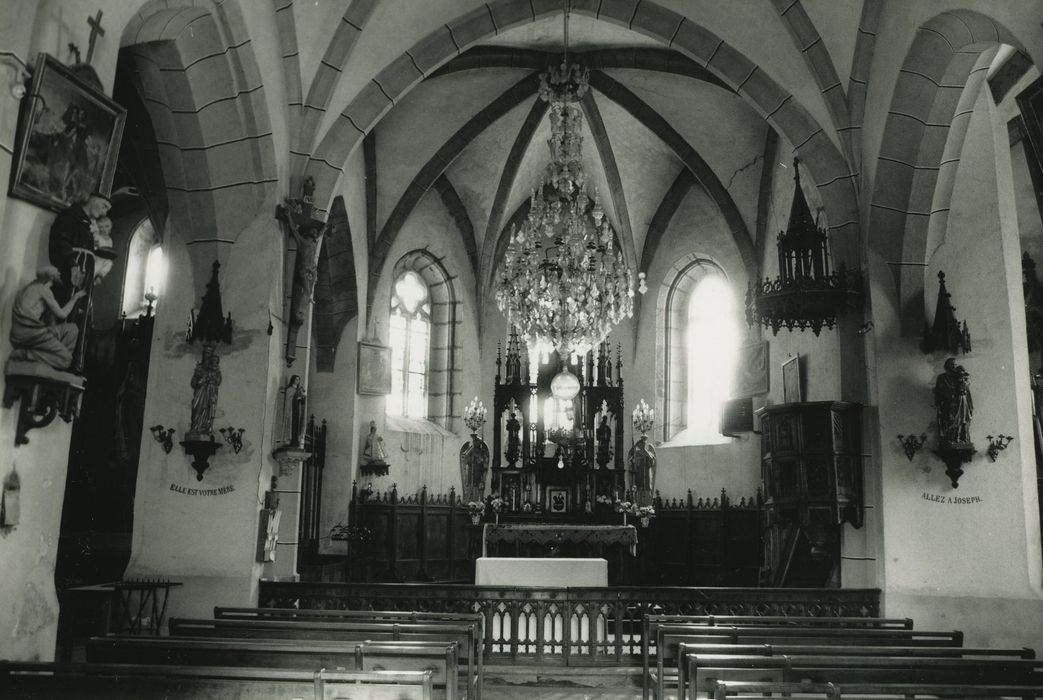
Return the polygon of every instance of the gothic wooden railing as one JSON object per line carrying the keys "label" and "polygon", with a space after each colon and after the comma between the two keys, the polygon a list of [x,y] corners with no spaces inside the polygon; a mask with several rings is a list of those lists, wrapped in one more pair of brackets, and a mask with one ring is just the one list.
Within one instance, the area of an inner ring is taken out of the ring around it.
{"label": "gothic wooden railing", "polygon": [[320,536],[321,508],[323,477],[325,459],[327,428],[326,419],[318,423],[312,414],[307,424],[304,439],[304,449],[312,454],[302,465],[301,500],[299,515],[299,540],[298,559],[299,565],[304,564],[302,560],[313,558],[317,555]]}
{"label": "gothic wooden railing", "polygon": [[666,587],[555,588],[501,587],[446,584],[354,584],[260,581],[259,605],[263,607],[296,607],[308,609],[399,610],[440,612],[481,613],[485,618],[485,652],[490,663],[526,661],[572,665],[629,665],[640,663],[642,618],[646,614],[720,614],[786,616],[879,616],[879,589],[670,588]]}

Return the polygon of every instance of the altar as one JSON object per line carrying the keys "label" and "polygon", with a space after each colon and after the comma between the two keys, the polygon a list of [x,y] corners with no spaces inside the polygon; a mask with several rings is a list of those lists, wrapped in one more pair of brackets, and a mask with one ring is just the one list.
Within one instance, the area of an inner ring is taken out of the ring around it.
{"label": "altar", "polygon": [[482,542],[482,557],[488,557],[489,544],[511,544],[534,545],[547,548],[547,555],[553,557],[565,546],[578,546],[590,549],[600,549],[608,546],[623,545],[633,557],[637,554],[637,529],[631,525],[614,526],[610,525],[583,524],[527,523],[508,523],[506,524],[486,524],[483,529]]}
{"label": "altar", "polygon": [[608,586],[608,561],[602,558],[508,558],[483,556],[476,560],[475,577],[475,585],[523,587],[577,587],[581,588],[604,587]]}

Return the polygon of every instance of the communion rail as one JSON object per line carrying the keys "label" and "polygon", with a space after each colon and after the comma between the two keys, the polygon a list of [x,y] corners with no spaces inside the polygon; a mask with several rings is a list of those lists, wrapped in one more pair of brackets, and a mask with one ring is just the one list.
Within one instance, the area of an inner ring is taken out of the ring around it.
{"label": "communion rail", "polygon": [[713,614],[783,616],[879,616],[879,589],[686,588],[674,587],[545,588],[480,586],[453,584],[369,584],[260,581],[259,606],[308,609],[399,610],[429,612],[480,613],[485,616],[485,652],[488,663],[553,663],[577,666],[641,663],[641,625],[644,614],[702,615]]}

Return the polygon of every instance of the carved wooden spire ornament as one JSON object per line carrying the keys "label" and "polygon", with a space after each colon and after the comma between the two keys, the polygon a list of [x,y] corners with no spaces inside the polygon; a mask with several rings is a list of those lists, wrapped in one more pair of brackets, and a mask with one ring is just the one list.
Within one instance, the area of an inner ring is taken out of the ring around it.
{"label": "carved wooden spire ornament", "polygon": [[792,331],[811,329],[817,337],[824,326],[831,329],[836,325],[838,315],[845,309],[854,309],[860,305],[863,292],[861,271],[850,272],[842,263],[836,271],[832,270],[826,229],[816,225],[800,184],[798,161],[794,159],[795,181],[794,195],[787,230],[778,234],[779,275],[774,279],[754,280],[749,283],[746,299],[748,325],[762,324],[776,335],[783,326]]}
{"label": "carved wooden spire ornament", "polygon": [[939,280],[939,288],[933,325],[926,326],[923,344],[924,353],[943,352],[950,354],[961,353],[965,354],[971,350],[971,343],[966,321],[961,324],[955,316],[955,308],[951,303],[951,294],[947,291],[944,272],[939,271],[937,276]]}

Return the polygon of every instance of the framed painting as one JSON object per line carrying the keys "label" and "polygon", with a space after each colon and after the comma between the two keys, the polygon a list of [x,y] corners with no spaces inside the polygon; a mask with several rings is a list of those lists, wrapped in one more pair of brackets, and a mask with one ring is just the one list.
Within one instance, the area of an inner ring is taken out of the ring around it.
{"label": "framed painting", "polygon": [[737,362],[735,388],[732,394],[732,398],[739,399],[765,394],[769,391],[769,343],[765,341],[759,341],[740,348]]}
{"label": "framed painting", "polygon": [[391,386],[390,347],[366,342],[358,342],[357,393],[365,395],[387,395],[391,393]]}
{"label": "framed painting", "polygon": [[91,192],[110,193],[126,112],[122,107],[78,76],[52,56],[41,53],[36,62],[30,91],[24,99],[18,141],[14,155],[9,195],[60,212],[73,203],[84,201]]}
{"label": "framed painting", "polygon": [[782,363],[783,395],[783,403],[798,403],[803,401],[803,396],[801,380],[800,361],[800,355],[796,354]]}
{"label": "framed painting", "polygon": [[567,488],[547,487],[547,503],[546,510],[550,513],[560,514],[568,512],[569,498],[569,491]]}

